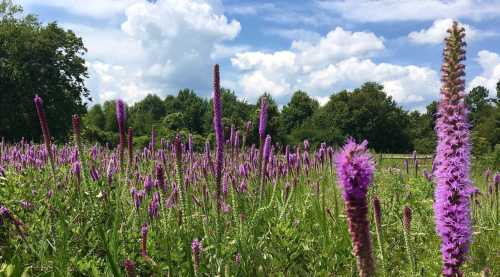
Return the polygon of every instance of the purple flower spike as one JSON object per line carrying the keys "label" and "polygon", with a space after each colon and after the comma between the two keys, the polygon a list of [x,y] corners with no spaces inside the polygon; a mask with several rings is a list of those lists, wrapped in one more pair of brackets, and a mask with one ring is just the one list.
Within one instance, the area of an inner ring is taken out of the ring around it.
{"label": "purple flower spike", "polygon": [[354,199],[361,199],[365,197],[369,186],[372,182],[374,169],[374,163],[371,156],[367,151],[367,145],[368,143],[365,139],[361,144],[357,144],[354,140],[350,139],[344,147],[341,152],[337,154],[336,161],[337,172],[340,186],[343,190],[343,196],[345,200]]}
{"label": "purple flower spike", "polygon": [[261,99],[261,103],[259,121],[259,135],[262,140],[265,136],[267,122],[268,106],[268,100],[266,96],[263,96]]}
{"label": "purple flower spike", "polygon": [[343,195],[350,233],[353,245],[353,252],[357,259],[357,265],[360,276],[375,276],[375,271],[374,260],[373,260],[368,217],[368,208],[366,195],[369,186],[373,180],[374,164],[373,160],[367,149],[367,140],[358,145],[353,139],[349,139],[344,147],[336,156],[336,165],[337,177],[339,185],[343,191]]}
{"label": "purple flower spike", "polygon": [[[220,86],[220,79],[219,66],[217,63],[214,67],[214,77],[213,106],[213,113],[214,117],[213,121],[216,141],[216,161],[215,170],[217,190],[217,202],[219,202],[221,198],[221,186],[222,172],[224,157],[224,139],[222,123],[222,108]],[[216,206],[219,207],[219,205]]]}
{"label": "purple flower spike", "polygon": [[409,232],[410,232],[411,228],[412,215],[412,211],[410,207],[406,206],[405,206],[403,210],[403,225],[406,231]]}
{"label": "purple flower spike", "polygon": [[147,249],[147,243],[148,229],[148,225],[145,223],[144,223],[141,228],[141,255],[146,258],[147,256],[148,258]]}
{"label": "purple flower spike", "polygon": [[131,259],[126,259],[124,262],[124,266],[127,276],[128,277],[136,277],[136,266],[134,262],[135,261],[129,260]]}
{"label": "purple flower spike", "polygon": [[117,122],[119,133],[119,140],[120,162],[120,166],[123,171],[123,159],[126,140],[125,131],[125,127],[126,115],[125,106],[124,102],[120,99],[116,100],[116,114]]}
{"label": "purple flower spike", "polygon": [[153,181],[151,177],[150,176],[146,176],[144,179],[144,184],[143,182],[144,189],[147,191],[145,192],[150,192],[152,190],[153,186]]}
{"label": "purple flower spike", "polygon": [[191,247],[193,260],[195,273],[199,271],[199,269],[201,258],[201,253],[203,249],[201,242],[197,239],[194,239],[192,242]]}
{"label": "purple flower spike", "polygon": [[465,65],[462,63],[465,59],[464,41],[465,31],[463,27],[459,27],[456,21],[448,31],[449,35],[445,40],[444,61],[442,68],[442,79],[441,98],[438,108],[438,118],[436,124],[436,129],[438,140],[436,152],[434,177],[436,184],[434,209],[437,232],[441,238],[441,249],[443,266],[442,271],[443,276],[462,276],[460,266],[465,262],[471,239],[472,232],[470,210],[470,197],[474,190],[469,176],[471,148],[467,108],[464,99],[464,85]]}
{"label": "purple flower spike", "polygon": [[46,150],[48,154],[49,159],[54,179],[55,177],[55,167],[53,154],[51,146],[51,141],[50,134],[46,117],[43,107],[43,100],[37,95],[35,95],[34,100],[35,105],[36,109],[38,115],[43,136]]}

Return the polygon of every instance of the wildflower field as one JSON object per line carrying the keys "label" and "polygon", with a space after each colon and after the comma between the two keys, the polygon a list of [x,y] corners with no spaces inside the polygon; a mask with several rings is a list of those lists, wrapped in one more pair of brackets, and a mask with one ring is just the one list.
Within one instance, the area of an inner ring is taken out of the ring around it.
{"label": "wildflower field", "polygon": [[133,149],[133,130],[127,128],[126,114],[123,101],[116,101],[116,113],[121,142],[117,148],[87,144],[80,139],[80,118],[72,117],[74,133],[73,141],[62,145],[51,143],[50,124],[45,117],[43,100],[37,96],[34,101],[45,141],[39,144],[24,141],[0,144],[0,276],[440,276],[496,276],[500,271],[499,192],[500,175],[491,166],[471,157],[466,108],[463,103],[463,29],[454,24],[448,37],[443,68],[443,86],[437,125],[438,145],[435,156],[416,153],[398,159],[369,151],[369,142],[349,139],[342,148],[324,144],[313,150],[306,139],[302,145],[288,146],[274,145],[266,129],[267,111],[266,100],[261,103],[259,129],[260,145],[247,145],[248,128],[224,133],[221,117],[225,109],[221,106],[218,65],[214,69],[213,116],[215,143],[207,141],[204,151],[195,151],[191,136],[178,136],[171,141],[153,136],[148,148]]}

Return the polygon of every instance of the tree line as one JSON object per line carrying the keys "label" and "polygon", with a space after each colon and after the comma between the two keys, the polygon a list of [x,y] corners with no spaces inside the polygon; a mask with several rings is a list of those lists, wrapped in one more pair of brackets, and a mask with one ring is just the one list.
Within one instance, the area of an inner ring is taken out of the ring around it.
{"label": "tree line", "polygon": [[[290,101],[280,110],[271,95],[265,94],[254,104],[238,99],[235,92],[227,89],[222,89],[223,122],[226,130],[225,134],[229,136],[231,127],[244,131],[246,122],[252,122],[247,143],[258,144],[258,118],[261,98],[266,96],[269,102],[268,115],[268,129],[274,141],[281,145],[295,145],[307,140],[313,147],[323,142],[333,145],[341,145],[349,137],[368,140],[373,149],[380,152],[407,153],[415,150],[421,153],[432,153],[435,148],[436,139],[434,130],[437,102],[433,102],[428,105],[425,112],[406,111],[384,92],[382,85],[372,82],[366,82],[361,87],[350,91],[345,90],[331,95],[328,102],[322,106],[305,92],[300,90],[293,93]],[[196,145],[202,147],[206,139],[213,140],[212,113],[212,105],[211,100],[200,97],[193,90],[183,89],[176,95],[170,95],[162,99],[156,95],[148,95],[142,100],[127,108],[128,125],[134,129],[135,139],[140,146],[145,146],[149,143],[153,129],[161,137],[171,140],[177,131],[185,135],[192,134]],[[500,143],[500,111],[498,107],[500,88],[500,81],[496,98],[489,98],[487,89],[480,86],[471,90],[466,99],[470,109],[470,118],[475,150],[482,153],[490,151],[495,145]],[[90,141],[116,143],[118,139],[114,101],[109,101],[92,106],[84,117],[84,122],[87,128],[84,136]]]}

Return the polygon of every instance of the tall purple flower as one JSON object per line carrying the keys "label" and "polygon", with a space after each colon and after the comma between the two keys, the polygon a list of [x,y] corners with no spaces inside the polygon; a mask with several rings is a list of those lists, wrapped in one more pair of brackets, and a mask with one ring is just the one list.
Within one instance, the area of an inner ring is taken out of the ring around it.
{"label": "tall purple flower", "polygon": [[465,65],[461,62],[465,61],[465,31],[463,27],[459,27],[456,21],[448,31],[449,35],[445,40],[444,61],[441,69],[442,75],[441,99],[438,108],[438,118],[436,124],[436,131],[438,140],[436,152],[435,169],[435,178],[436,184],[434,208],[436,225],[436,230],[441,238],[441,248],[443,267],[442,272],[444,276],[463,276],[459,268],[465,261],[471,240],[471,234],[470,197],[473,191],[473,187],[469,177],[471,146],[468,119],[468,111],[464,99],[464,85]]}
{"label": "tall purple flower", "polygon": [[124,267],[127,274],[127,277],[136,277],[136,266],[134,262],[135,261],[129,260],[131,259],[126,259],[124,262]]}
{"label": "tall purple flower", "polygon": [[[217,199],[216,202],[219,203],[221,196],[221,184],[222,172],[224,157],[224,137],[222,123],[222,105],[221,101],[220,80],[219,65],[215,64],[214,68],[214,72],[213,80],[214,84],[213,99],[213,120],[216,142],[216,161],[215,170]],[[218,213],[220,213],[220,206],[221,205],[217,204],[218,209]]]}
{"label": "tall purple flower", "polygon": [[145,223],[144,223],[141,228],[141,255],[145,258],[149,257],[148,256],[147,249],[147,243],[148,229],[148,225]]}
{"label": "tall purple flower", "polygon": [[271,136],[269,135],[267,135],[265,141],[263,151],[263,169],[264,175],[266,172],[266,168],[270,158],[271,152]]}
{"label": "tall purple flower", "polygon": [[196,273],[200,270],[199,269],[201,258],[202,246],[201,242],[197,239],[194,239],[191,245],[193,262],[194,266],[195,273]]}
{"label": "tall purple flower", "polygon": [[120,99],[116,100],[116,116],[119,133],[119,140],[120,162],[120,169],[123,170],[124,156],[125,142],[126,144],[125,127],[126,116],[125,105],[123,101],[124,100]]}
{"label": "tall purple flower", "polygon": [[259,137],[262,139],[264,139],[265,135],[267,122],[268,108],[268,100],[266,96],[263,96],[261,99],[261,103],[259,121]]}
{"label": "tall purple flower", "polygon": [[369,186],[373,181],[374,163],[372,157],[367,150],[367,140],[363,141],[361,144],[357,144],[353,139],[349,139],[346,144],[336,157],[336,167],[337,177],[339,185],[343,191],[343,195],[350,233],[353,245],[353,252],[357,259],[357,264],[360,276],[374,276],[375,272],[374,260],[373,260],[368,217],[368,207],[366,195]]}
{"label": "tall purple flower", "polygon": [[48,154],[48,156],[52,171],[54,179],[55,179],[55,166],[53,154],[51,146],[51,141],[50,134],[46,117],[43,107],[43,100],[37,95],[35,95],[34,100],[35,105],[36,109],[38,115],[43,136],[46,150]]}

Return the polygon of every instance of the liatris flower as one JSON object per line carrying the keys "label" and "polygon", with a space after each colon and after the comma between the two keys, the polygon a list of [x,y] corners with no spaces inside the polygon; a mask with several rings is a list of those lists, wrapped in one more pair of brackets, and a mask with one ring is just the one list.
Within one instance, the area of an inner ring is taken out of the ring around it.
{"label": "liatris flower", "polygon": [[409,174],[409,164],[408,159],[404,159],[403,161],[403,165],[407,175]]}
{"label": "liatris flower", "polygon": [[237,266],[239,266],[241,261],[241,256],[240,252],[237,252],[235,256],[235,262]]}
{"label": "liatris flower", "polygon": [[100,176],[98,171],[95,166],[92,165],[90,169],[90,175],[93,181],[96,182],[100,179]]}
{"label": "liatris flower", "polygon": [[[81,132],[80,119],[78,115],[73,115],[72,118],[72,122],[74,134],[74,138],[77,149],[78,149],[79,157],[83,166],[83,172],[87,169],[86,164],[86,159],[83,150],[80,137],[81,137]],[[86,178],[85,176],[86,174],[84,173],[84,178]]]}
{"label": "liatris flower", "polygon": [[199,271],[200,264],[201,258],[201,253],[203,249],[202,244],[198,239],[194,239],[192,242],[191,246],[193,263],[194,267],[195,274],[197,274]]}
{"label": "liatris flower", "polygon": [[403,210],[403,225],[406,231],[407,230],[409,232],[411,228],[412,214],[412,210],[407,206],[405,206]]}
{"label": "liatris flower", "polygon": [[366,196],[368,188],[373,179],[374,165],[373,159],[367,150],[367,140],[358,145],[353,139],[349,139],[346,144],[336,157],[336,167],[338,181],[339,185],[343,191],[343,194],[350,233],[353,245],[353,252],[356,256],[358,269],[360,276],[375,276],[375,267],[373,258],[369,227],[368,214],[368,208]]}
{"label": "liatris flower", "polygon": [[246,179],[242,179],[242,181],[240,183],[238,190],[238,192],[242,193],[243,192],[247,191],[248,186],[247,183]]}
{"label": "liatris flower", "polygon": [[441,98],[438,108],[438,118],[436,124],[436,130],[438,139],[435,163],[435,175],[436,185],[434,209],[435,213],[436,229],[441,238],[441,249],[443,265],[442,272],[444,276],[462,276],[460,269],[466,258],[472,236],[470,209],[470,197],[474,190],[469,176],[471,148],[469,126],[467,118],[468,112],[464,98],[464,68],[463,62],[465,58],[464,42],[465,32],[463,27],[459,27],[455,21],[448,31],[449,35],[445,40],[444,61],[442,68],[442,79]]}
{"label": "liatris flower", "polygon": [[405,206],[403,210],[403,218],[404,236],[405,244],[407,252],[408,260],[410,261],[411,265],[411,269],[412,275],[415,271],[415,261],[412,249],[410,239],[412,214],[412,210],[407,206]]}
{"label": "liatris flower", "polygon": [[72,172],[76,179],[77,183],[77,190],[79,190],[81,182],[81,166],[79,161],[77,161],[73,163],[72,168]]}
{"label": "liatris flower", "polygon": [[310,145],[308,140],[304,140],[303,143],[305,152],[306,151],[310,150],[309,149],[309,147]]}
{"label": "liatris flower", "polygon": [[126,115],[125,106],[124,102],[120,99],[119,99],[117,100],[116,101],[116,116],[119,133],[119,145],[120,157],[120,168],[123,172],[124,155],[125,143],[126,138],[125,137],[125,125]]}
{"label": "liatris flower", "polygon": [[148,226],[146,223],[144,223],[141,228],[141,254],[144,258],[148,258],[147,247]]}
{"label": "liatris flower", "polygon": [[135,261],[129,260],[131,259],[126,259],[124,262],[124,266],[127,276],[128,277],[136,277],[136,266],[134,262]]}
{"label": "liatris flower", "polygon": [[161,164],[157,163],[155,168],[156,176],[156,182],[157,187],[163,190],[163,192],[167,192],[168,189],[165,181],[163,168],[162,168]]}
{"label": "liatris flower", "polygon": [[265,136],[267,122],[268,106],[268,100],[266,96],[263,96],[261,99],[261,103],[259,119],[259,137],[263,140]]}
{"label": "liatris flower", "polygon": [[145,190],[147,191],[145,192],[150,192],[152,190],[153,186],[153,181],[151,177],[150,176],[146,176],[144,179],[143,185]]}
{"label": "liatris flower", "polygon": [[159,216],[160,195],[160,193],[159,192],[155,192],[149,206],[148,212],[150,217],[153,218],[158,218]]}
{"label": "liatris flower", "polygon": [[37,112],[39,118],[40,124],[42,131],[43,136],[46,150],[48,155],[54,180],[55,182],[55,165],[54,160],[53,153],[51,150],[51,141],[50,134],[46,117],[43,107],[43,100],[37,95],[35,95],[34,101]]}
{"label": "liatris flower", "polygon": [[262,159],[260,165],[260,186],[259,197],[259,201],[262,201],[262,199],[264,188],[264,181],[266,174],[267,170],[267,166],[271,152],[271,137],[272,136],[268,135],[267,136],[264,143],[262,153]]}
{"label": "liatris flower", "polygon": [[266,167],[269,161],[269,160],[271,153],[271,136],[269,135],[268,134],[265,140],[263,154],[263,165],[264,175],[265,173]]}
{"label": "liatris flower", "polygon": [[143,199],[146,193],[144,190],[137,190],[134,186],[131,190],[131,194],[134,202],[134,205],[137,211],[140,207]]}
{"label": "liatris flower", "polygon": [[8,208],[4,206],[0,206],[0,221],[4,219],[10,221],[16,228],[20,236],[22,236],[23,238],[27,235],[26,234],[23,228],[24,224],[18,219],[14,216]]}
{"label": "liatris flower", "polygon": [[33,209],[34,207],[32,203],[26,200],[21,200],[20,203],[23,209],[24,209],[29,211]]}
{"label": "liatris flower", "polygon": [[[214,67],[214,80],[213,103],[213,113],[214,117],[213,121],[216,141],[216,164],[215,168],[216,186],[217,197],[216,201],[218,204],[221,199],[221,183],[223,163],[224,159],[223,155],[224,149],[224,139],[222,123],[222,108],[220,86],[220,79],[219,66],[217,63]],[[220,213],[220,206],[221,205],[217,204],[218,209],[218,213]]]}
{"label": "liatris flower", "polygon": [[424,170],[423,174],[426,180],[430,182],[432,181],[432,174],[430,173],[426,170]]}

